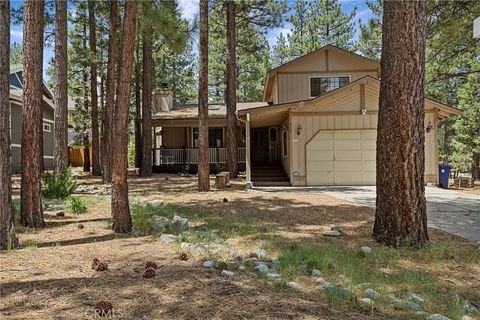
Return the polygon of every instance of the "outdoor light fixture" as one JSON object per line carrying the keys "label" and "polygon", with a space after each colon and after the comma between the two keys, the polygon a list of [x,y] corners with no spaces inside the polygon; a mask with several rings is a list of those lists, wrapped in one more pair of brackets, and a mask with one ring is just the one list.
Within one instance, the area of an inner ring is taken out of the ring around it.
{"label": "outdoor light fixture", "polygon": [[366,109],[362,109],[361,112],[362,116],[363,116],[367,115],[367,110]]}
{"label": "outdoor light fixture", "polygon": [[302,130],[302,126],[300,124],[297,128],[297,135],[300,135]]}
{"label": "outdoor light fixture", "polygon": [[426,133],[429,133],[433,128],[433,126],[430,121],[428,125],[426,128]]}
{"label": "outdoor light fixture", "polygon": [[281,130],[286,131],[288,130],[288,126],[284,123],[282,126]]}

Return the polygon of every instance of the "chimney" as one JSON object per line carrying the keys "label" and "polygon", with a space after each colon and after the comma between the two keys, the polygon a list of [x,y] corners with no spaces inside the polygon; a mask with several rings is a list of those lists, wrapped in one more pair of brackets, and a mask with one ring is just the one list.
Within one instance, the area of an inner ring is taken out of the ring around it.
{"label": "chimney", "polygon": [[169,88],[168,83],[161,83],[159,89],[155,90],[154,97],[153,95],[153,100],[152,113],[155,114],[159,112],[167,112],[173,109],[173,94],[171,90]]}

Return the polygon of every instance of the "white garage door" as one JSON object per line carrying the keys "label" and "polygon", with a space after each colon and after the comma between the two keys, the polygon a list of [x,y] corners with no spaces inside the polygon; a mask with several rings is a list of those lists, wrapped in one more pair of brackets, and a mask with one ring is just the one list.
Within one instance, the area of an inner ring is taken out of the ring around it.
{"label": "white garage door", "polygon": [[374,185],[376,176],[376,165],[375,161],[376,155],[376,130],[339,130],[337,131],[321,131],[306,145],[307,173],[307,185]]}

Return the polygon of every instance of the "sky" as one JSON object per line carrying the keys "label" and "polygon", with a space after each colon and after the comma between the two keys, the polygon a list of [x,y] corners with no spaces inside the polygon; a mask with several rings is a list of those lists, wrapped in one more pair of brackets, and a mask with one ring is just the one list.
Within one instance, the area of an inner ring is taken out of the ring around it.
{"label": "sky", "polygon": [[[343,11],[349,13],[354,8],[356,8],[356,15],[355,19],[356,25],[356,33],[353,40],[357,40],[359,32],[358,21],[360,19],[364,21],[368,20],[373,14],[370,9],[366,5],[366,0],[339,0]],[[199,9],[199,0],[179,0],[179,4],[182,11],[182,17],[192,20],[198,17]],[[268,30],[267,35],[268,41],[271,48],[276,44],[276,40],[280,33],[286,35],[290,33],[292,27],[290,23],[284,22],[283,26]],[[12,24],[10,30],[11,43],[16,42],[21,44],[23,39],[23,25],[16,25]],[[54,56],[53,48],[47,47],[44,50],[44,76],[49,60]],[[23,1],[21,0],[13,0],[11,3],[12,8],[16,8],[22,5]],[[296,0],[287,0],[288,7],[292,7],[295,1]]]}

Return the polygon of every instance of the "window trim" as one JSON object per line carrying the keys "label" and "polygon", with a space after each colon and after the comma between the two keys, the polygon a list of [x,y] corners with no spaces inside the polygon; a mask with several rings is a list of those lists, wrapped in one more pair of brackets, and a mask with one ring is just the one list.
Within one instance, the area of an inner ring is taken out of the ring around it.
{"label": "window trim", "polygon": [[[47,123],[43,123],[43,132],[51,132],[51,124]],[[45,128],[48,127],[48,129]]]}
{"label": "window trim", "polygon": [[[309,91],[308,91],[310,99],[318,97],[322,96],[321,95],[317,96],[311,96],[311,79],[314,78],[332,78],[347,77],[349,78],[349,82],[347,85],[351,83],[352,82],[351,77],[351,75],[345,74],[331,74],[327,75],[309,75],[308,81],[308,85]],[[330,92],[329,90],[327,93]]]}

